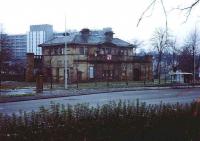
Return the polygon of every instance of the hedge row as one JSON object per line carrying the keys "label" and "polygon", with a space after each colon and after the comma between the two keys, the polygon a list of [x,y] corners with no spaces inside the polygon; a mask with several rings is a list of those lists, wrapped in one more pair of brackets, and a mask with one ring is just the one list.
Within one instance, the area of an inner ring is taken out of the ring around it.
{"label": "hedge row", "polygon": [[67,105],[66,106],[52,103],[49,109],[43,107],[37,112],[32,111],[31,113],[21,112],[18,114],[13,114],[12,116],[0,114],[0,140],[3,141],[200,141],[200,103],[185,104],[183,105],[178,103],[173,105],[159,104],[161,105],[147,105],[138,101],[134,103],[128,101],[124,102],[120,101],[119,103],[114,102],[101,106],[91,107],[87,104],[79,104],[75,106]]}

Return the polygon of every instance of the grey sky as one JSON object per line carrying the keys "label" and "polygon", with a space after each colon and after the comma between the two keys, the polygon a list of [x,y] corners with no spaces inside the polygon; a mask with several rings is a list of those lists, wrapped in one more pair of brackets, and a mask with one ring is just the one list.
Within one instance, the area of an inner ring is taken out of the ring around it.
{"label": "grey sky", "polygon": [[[0,10],[0,21],[4,26],[5,32],[11,34],[26,33],[29,29],[29,25],[34,24],[52,24],[55,31],[64,31],[64,20],[66,15],[67,23],[67,29],[75,29],[79,30],[86,27],[94,29],[101,29],[104,27],[112,27],[115,33],[115,36],[126,40],[130,40],[136,38],[146,40],[151,37],[152,33],[156,27],[164,26],[165,21],[163,12],[159,3],[155,6],[152,17],[146,18],[141,22],[139,27],[136,27],[139,18],[144,9],[146,8],[150,1],[151,0],[0,0],[1,7]],[[182,4],[187,5],[190,0],[176,0],[164,0],[168,13],[168,21],[171,31],[180,38],[183,38],[185,34],[194,28],[195,24],[199,27],[200,15],[200,5],[193,10],[188,22],[185,24],[183,24],[184,18],[184,13],[176,10],[169,11],[174,7],[182,3]],[[147,16],[151,13],[149,12],[146,16]]]}

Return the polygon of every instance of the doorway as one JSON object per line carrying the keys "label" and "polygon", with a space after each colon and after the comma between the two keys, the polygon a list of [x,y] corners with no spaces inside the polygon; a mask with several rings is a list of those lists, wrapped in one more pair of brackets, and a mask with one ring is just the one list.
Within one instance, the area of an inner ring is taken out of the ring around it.
{"label": "doorway", "polygon": [[133,72],[133,80],[135,81],[139,81],[140,79],[140,73],[139,69],[134,69]]}

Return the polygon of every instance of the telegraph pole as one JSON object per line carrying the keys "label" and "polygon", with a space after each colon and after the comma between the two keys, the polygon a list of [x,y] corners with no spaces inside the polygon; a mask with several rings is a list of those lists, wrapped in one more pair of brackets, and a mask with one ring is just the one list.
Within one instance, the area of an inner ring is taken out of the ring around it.
{"label": "telegraph pole", "polygon": [[195,45],[193,45],[193,83],[195,83]]}
{"label": "telegraph pole", "polygon": [[[3,28],[2,30],[2,24],[0,24],[0,54],[1,56],[2,46],[2,32]],[[1,83],[2,79],[1,81],[2,77],[1,70],[2,68],[1,67],[2,63],[0,59],[1,64],[0,62],[0,96],[1,94],[1,85],[2,87]]]}
{"label": "telegraph pole", "polygon": [[193,54],[193,83],[194,85],[196,80],[195,76],[196,78],[195,74],[196,70],[194,69],[196,68],[195,65],[196,65],[195,58],[195,54],[197,43],[198,38],[197,40],[198,37],[196,25],[195,24],[195,29],[193,37],[193,42],[192,46]]}
{"label": "telegraph pole", "polygon": [[67,59],[68,61],[67,54],[67,40],[66,35],[67,37],[66,30],[66,15],[65,18],[65,42],[64,55],[64,71],[65,69],[64,73],[65,71],[64,77],[65,75],[65,89],[68,89],[68,85],[67,81],[68,79],[67,66]]}

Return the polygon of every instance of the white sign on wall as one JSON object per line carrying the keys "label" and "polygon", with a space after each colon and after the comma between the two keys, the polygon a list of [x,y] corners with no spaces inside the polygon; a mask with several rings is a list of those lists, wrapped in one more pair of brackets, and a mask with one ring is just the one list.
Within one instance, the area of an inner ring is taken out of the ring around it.
{"label": "white sign on wall", "polygon": [[107,60],[111,60],[112,59],[112,55],[108,54],[107,56]]}
{"label": "white sign on wall", "polygon": [[91,66],[89,68],[89,78],[94,78],[94,68],[95,67]]}

